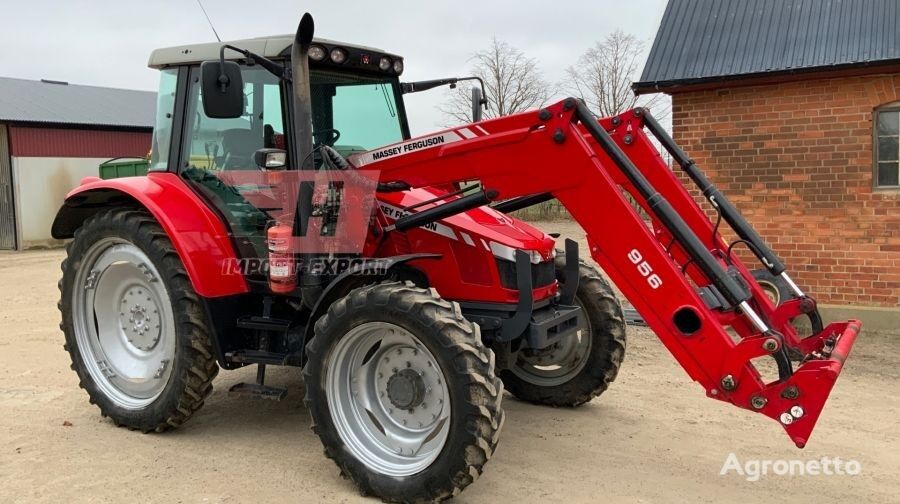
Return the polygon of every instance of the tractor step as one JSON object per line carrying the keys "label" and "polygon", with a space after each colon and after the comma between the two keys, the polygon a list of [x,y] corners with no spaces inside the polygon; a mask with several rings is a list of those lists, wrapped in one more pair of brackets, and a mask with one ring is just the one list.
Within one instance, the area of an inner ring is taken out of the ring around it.
{"label": "tractor step", "polygon": [[284,332],[288,330],[291,324],[291,320],[286,320],[268,317],[269,316],[249,316],[245,317],[242,317],[237,320],[237,327],[243,329],[248,329],[265,331]]}
{"label": "tractor step", "polygon": [[288,365],[293,362],[293,354],[288,354],[256,350],[245,349],[226,353],[225,358],[228,362],[244,364],[255,364]]}
{"label": "tractor step", "polygon": [[252,383],[238,383],[229,388],[229,392],[234,394],[252,396],[279,401],[283,399],[287,394],[288,390],[286,388],[274,387]]}
{"label": "tractor step", "polygon": [[229,392],[244,395],[250,395],[261,398],[281,401],[287,394],[287,388],[275,387],[265,385],[265,378],[266,364],[258,364],[256,383],[238,383],[229,388]]}

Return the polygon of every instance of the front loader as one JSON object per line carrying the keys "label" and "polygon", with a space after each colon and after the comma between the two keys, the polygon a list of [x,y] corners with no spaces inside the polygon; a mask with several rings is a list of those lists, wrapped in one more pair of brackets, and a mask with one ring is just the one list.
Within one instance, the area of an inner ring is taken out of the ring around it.
{"label": "front loader", "polygon": [[[217,371],[257,364],[257,380],[232,391],[281,400],[288,391],[265,384],[266,365],[302,366],[312,425],[330,458],[366,493],[399,503],[449,499],[476,479],[496,449],[504,415],[501,404],[504,387],[521,399],[550,406],[578,406],[601,394],[615,378],[625,353],[625,321],[609,277],[707,396],[776,419],[799,448],[805,446],[861,326],[857,320],[823,324],[814,300],[790,279],[782,262],[644,108],[598,120],[582,101],[569,98],[542,108],[495,119],[476,122],[411,139],[402,95],[465,79],[400,83],[403,59],[378,49],[313,38],[312,18],[305,14],[295,35],[162,49],[151,55],[151,66],[161,70],[160,104],[151,171],[147,176],[103,181],[89,178],[69,194],[54,223],[54,238],[71,238],[60,284],[62,325],[73,367],[92,401],[118,425],[146,432],[177,428],[204,404]],[[552,236],[505,214],[554,198],[560,201],[588,235],[586,255],[570,239],[558,250]],[[791,294],[774,303],[732,249],[745,245]],[[663,160],[650,137],[671,155],[720,216],[713,225]],[[813,334],[801,337],[792,321],[807,318]],[[719,231],[723,220],[739,238],[727,244]],[[772,362],[777,374],[764,380],[760,358]],[[588,255],[606,275],[579,258]]]}

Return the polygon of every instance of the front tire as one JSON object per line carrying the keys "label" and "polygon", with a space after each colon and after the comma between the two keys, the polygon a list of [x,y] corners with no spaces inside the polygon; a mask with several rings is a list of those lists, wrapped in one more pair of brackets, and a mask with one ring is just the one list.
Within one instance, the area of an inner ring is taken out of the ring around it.
{"label": "front tire", "polygon": [[[501,377],[507,389],[519,399],[542,405],[576,407],[588,402],[603,393],[615,379],[625,355],[626,341],[626,326],[621,306],[609,284],[598,271],[584,262],[579,263],[579,281],[574,303],[582,308],[587,321],[587,328],[567,337],[545,349],[537,350],[524,349],[519,352],[511,368],[502,371]],[[556,262],[556,275],[559,282],[565,282],[565,253],[559,253]]]}
{"label": "front tire", "polygon": [[87,219],[67,247],[67,257],[62,264],[60,308],[66,349],[71,356],[71,367],[78,375],[80,387],[87,391],[91,402],[117,425],[148,432],[160,432],[181,425],[199,409],[212,390],[211,383],[218,370],[212,351],[207,320],[181,261],[165,232],[146,211],[128,208],[114,208],[101,211]]}
{"label": "front tire", "polygon": [[418,288],[411,283],[389,282],[359,288],[333,303],[326,314],[316,323],[314,337],[307,347],[309,359],[303,371],[307,390],[306,403],[312,418],[312,428],[322,440],[326,454],[367,495],[376,495],[389,502],[434,502],[453,497],[477,478],[495,451],[504,416],[501,406],[502,384],[494,373],[494,354],[482,345],[478,326],[464,319],[457,305],[441,299],[434,290]]}

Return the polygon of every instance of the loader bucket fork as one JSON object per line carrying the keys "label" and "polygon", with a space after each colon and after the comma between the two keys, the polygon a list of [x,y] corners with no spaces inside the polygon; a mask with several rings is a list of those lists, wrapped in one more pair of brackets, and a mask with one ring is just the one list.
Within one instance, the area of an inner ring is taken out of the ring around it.
{"label": "loader bucket fork", "polygon": [[[378,170],[380,182],[415,187],[432,186],[479,179],[487,196],[480,204],[496,199],[504,200],[496,208],[511,210],[554,197],[559,200],[586,231],[590,253],[633,305],[692,379],[702,384],[708,396],[762,414],[779,421],[797,447],[805,446],[860,329],[859,321],[851,320],[822,327],[814,299],[806,294],[788,277],[783,264],[729,201],[703,175],[645,109],[634,109],[611,118],[597,119],[581,101],[570,98],[544,108],[435,133],[349,158],[358,169]],[[730,247],[662,158],[644,130],[652,133],[740,239]],[[779,275],[794,292],[795,298],[774,307],[743,262],[730,249],[737,243],[744,243],[773,275]],[[423,225],[454,214],[452,198],[446,203],[415,213],[415,225]],[[766,382],[752,360],[773,357],[778,367],[778,378]],[[809,318],[815,334],[801,339],[791,321],[800,317]],[[792,364],[790,355],[802,356],[799,365]],[[456,203],[461,212],[470,207]]]}

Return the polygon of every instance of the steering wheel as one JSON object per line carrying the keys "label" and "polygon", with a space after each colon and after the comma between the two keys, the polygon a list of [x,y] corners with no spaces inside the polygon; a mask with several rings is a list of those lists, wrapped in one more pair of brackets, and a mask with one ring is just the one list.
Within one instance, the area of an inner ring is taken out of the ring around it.
{"label": "steering wheel", "polygon": [[[338,130],[333,128],[329,128],[313,132],[313,136],[316,143],[329,146],[333,146],[341,136],[340,132]],[[326,137],[319,141],[319,137]]]}

